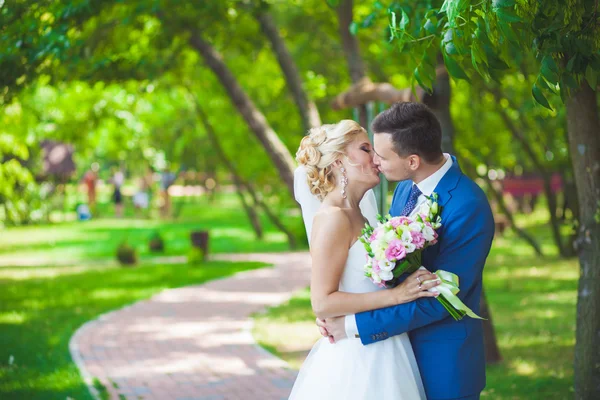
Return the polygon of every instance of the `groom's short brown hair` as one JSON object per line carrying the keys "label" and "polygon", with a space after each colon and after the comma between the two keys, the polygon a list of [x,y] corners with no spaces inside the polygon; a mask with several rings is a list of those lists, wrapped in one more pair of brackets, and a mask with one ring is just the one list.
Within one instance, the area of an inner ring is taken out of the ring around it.
{"label": "groom's short brown hair", "polygon": [[434,114],[427,106],[422,103],[414,102],[402,102],[400,103],[395,103],[389,108],[376,116],[372,123],[372,130],[375,134],[380,133],[384,133],[391,134],[395,152],[402,157],[406,157],[412,154],[416,154],[429,163],[433,163],[439,160],[442,155],[441,142],[442,135],[441,126],[438,120]]}

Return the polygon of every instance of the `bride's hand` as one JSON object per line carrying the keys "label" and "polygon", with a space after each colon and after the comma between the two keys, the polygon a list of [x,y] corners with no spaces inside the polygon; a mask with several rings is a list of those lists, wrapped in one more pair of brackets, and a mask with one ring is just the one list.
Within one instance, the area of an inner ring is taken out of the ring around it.
{"label": "bride's hand", "polygon": [[425,269],[418,269],[399,285],[391,290],[395,292],[397,303],[401,304],[413,301],[419,298],[426,297],[436,297],[440,294],[436,292],[430,292],[427,290],[438,285],[441,283],[436,274],[431,273]]}

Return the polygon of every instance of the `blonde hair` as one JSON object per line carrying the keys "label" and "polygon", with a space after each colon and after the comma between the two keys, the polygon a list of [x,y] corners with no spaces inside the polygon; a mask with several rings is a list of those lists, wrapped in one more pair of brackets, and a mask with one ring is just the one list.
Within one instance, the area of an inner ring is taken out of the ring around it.
{"label": "blonde hair", "polygon": [[362,132],[366,132],[358,123],[352,120],[343,120],[336,124],[327,124],[320,127],[310,129],[309,134],[302,139],[300,146],[296,154],[296,159],[298,163],[305,166],[307,170],[307,180],[311,193],[316,196],[321,200],[336,187],[335,179],[332,166],[335,161],[345,154],[346,147],[354,140],[355,135]]}

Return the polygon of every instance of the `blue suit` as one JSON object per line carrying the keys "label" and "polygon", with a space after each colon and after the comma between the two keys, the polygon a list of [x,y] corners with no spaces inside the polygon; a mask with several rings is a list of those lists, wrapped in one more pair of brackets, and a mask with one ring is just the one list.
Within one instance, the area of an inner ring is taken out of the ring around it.
{"label": "blue suit", "polygon": [[[424,298],[413,302],[357,314],[356,321],[362,343],[367,345],[408,331],[428,399],[478,398],[486,383],[482,321],[466,317],[456,322],[435,298]],[[455,157],[453,157],[453,165],[442,178],[435,189],[441,206],[442,227],[438,230],[440,242],[424,251],[422,261],[424,266],[431,271],[442,269],[457,274],[460,281],[460,292],[457,296],[469,307],[478,314],[482,285],[482,274],[485,262],[490,250],[494,232],[494,221],[488,201],[483,191],[470,179],[461,172]],[[398,216],[406,203],[413,183],[409,181],[400,182],[395,190],[390,212],[391,216]]]}

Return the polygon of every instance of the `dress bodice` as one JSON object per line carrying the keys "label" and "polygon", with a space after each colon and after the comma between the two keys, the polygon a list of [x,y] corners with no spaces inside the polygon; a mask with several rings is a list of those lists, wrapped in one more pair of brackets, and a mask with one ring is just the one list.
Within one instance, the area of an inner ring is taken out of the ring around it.
{"label": "dress bodice", "polygon": [[348,256],[340,282],[339,289],[341,291],[352,293],[363,293],[372,292],[383,289],[374,284],[371,279],[365,276],[364,267],[367,261],[367,253],[362,242],[356,241],[349,250]]}

